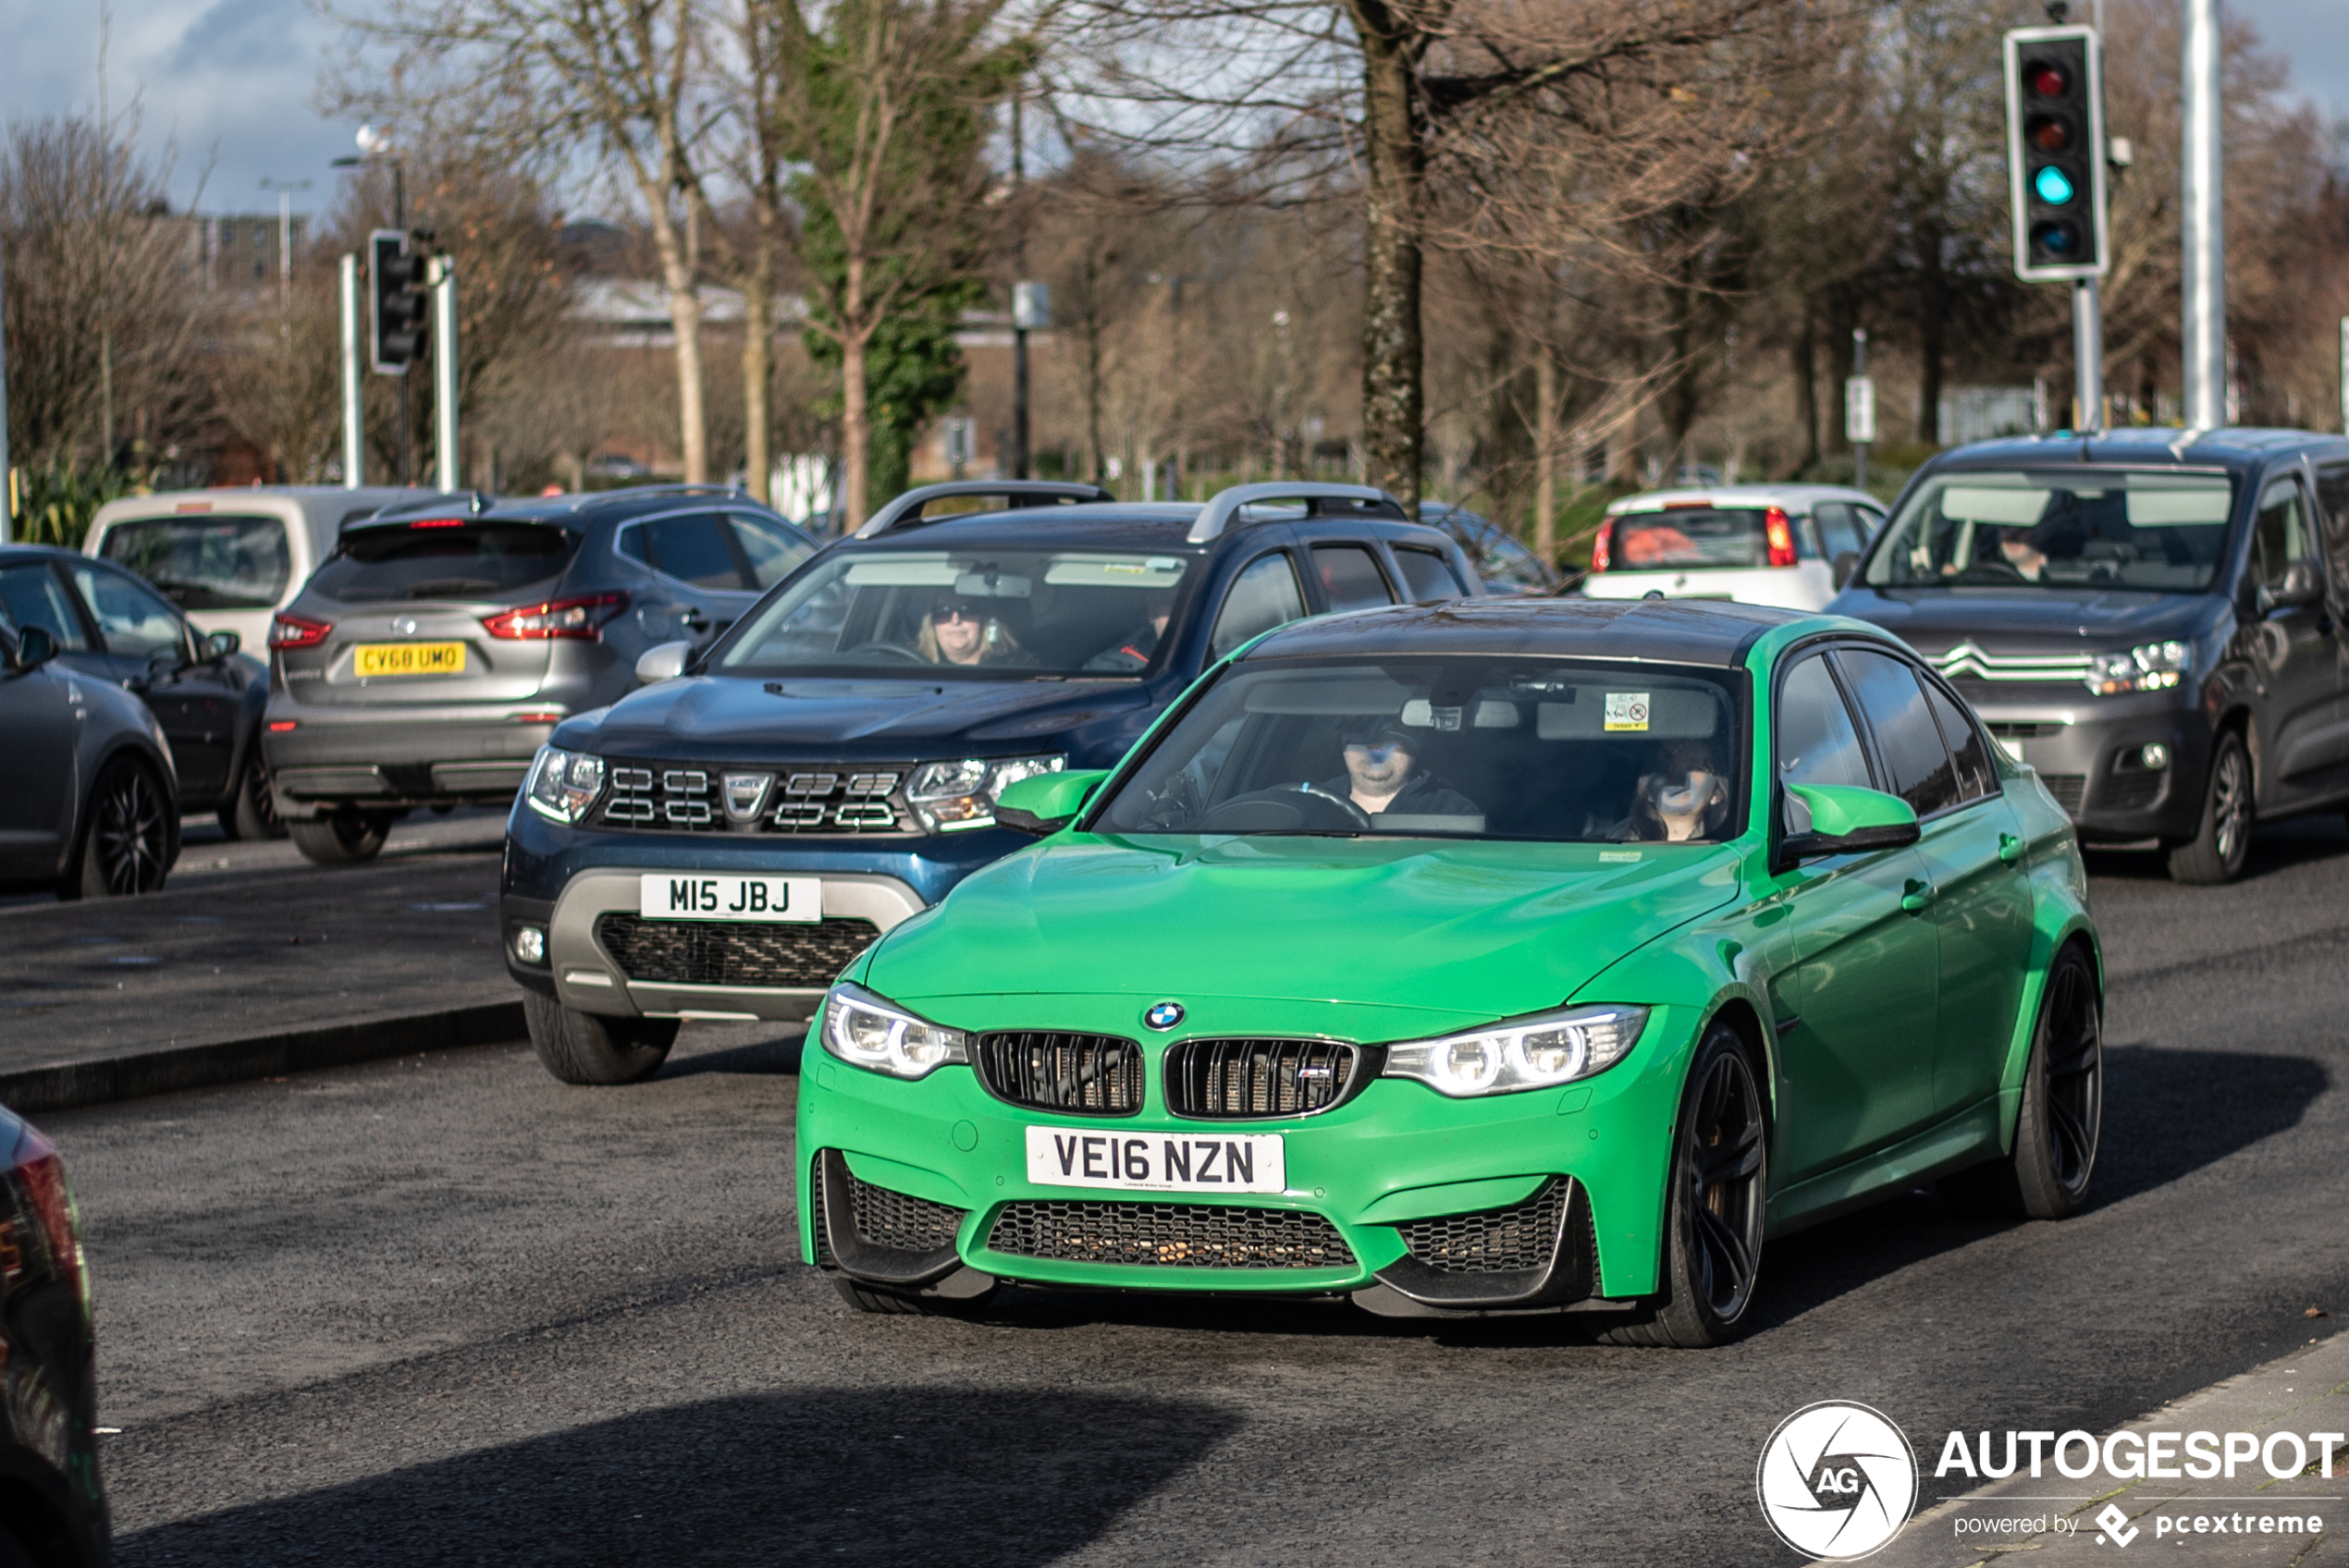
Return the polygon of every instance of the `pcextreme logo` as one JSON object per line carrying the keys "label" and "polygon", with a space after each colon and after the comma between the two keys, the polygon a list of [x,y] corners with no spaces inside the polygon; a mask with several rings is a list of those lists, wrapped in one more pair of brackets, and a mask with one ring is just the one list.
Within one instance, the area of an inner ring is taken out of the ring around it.
{"label": "pcextreme logo", "polygon": [[1757,1495],[1763,1511],[1777,1534],[1791,1548],[1814,1559],[1843,1562],[1868,1556],[1893,1539],[1911,1516],[1920,1487],[1914,1451],[1899,1427],[1872,1407],[1846,1402],[1821,1402],[1802,1408],[1780,1423],[1765,1443],[1757,1468]]}

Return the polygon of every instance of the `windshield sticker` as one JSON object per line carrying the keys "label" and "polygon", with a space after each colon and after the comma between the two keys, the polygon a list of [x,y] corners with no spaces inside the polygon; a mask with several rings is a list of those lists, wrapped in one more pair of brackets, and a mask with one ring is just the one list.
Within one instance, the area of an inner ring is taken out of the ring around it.
{"label": "windshield sticker", "polygon": [[1601,851],[1597,858],[1601,864],[1638,864],[1642,858],[1642,852],[1638,851]]}
{"label": "windshield sticker", "polygon": [[1650,694],[1646,692],[1610,692],[1605,694],[1604,730],[1610,732],[1648,730],[1650,727]]}

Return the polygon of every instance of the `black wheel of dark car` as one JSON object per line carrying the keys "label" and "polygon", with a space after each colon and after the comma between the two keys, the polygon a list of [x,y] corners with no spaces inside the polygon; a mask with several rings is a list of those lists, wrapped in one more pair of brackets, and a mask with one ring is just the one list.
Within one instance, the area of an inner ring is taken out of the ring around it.
{"label": "black wheel of dark car", "polygon": [[549,1073],[563,1083],[584,1085],[609,1085],[636,1083],[651,1076],[661,1066],[674,1044],[680,1021],[595,1015],[565,1007],[552,998],[526,990],[523,997],[526,1024],[535,1049]]}
{"label": "black wheel of dark car", "polygon": [[320,864],[337,864],[368,861],[382,851],[393,819],[389,815],[346,808],[322,819],[294,821],[287,826],[295,845],[306,858]]}
{"label": "black wheel of dark car", "polygon": [[130,896],[160,890],[169,869],[172,846],[171,802],[149,768],[136,760],[120,756],[102,769],[85,811],[81,850],[60,894],[68,899]]}
{"label": "black wheel of dark car", "polygon": [[229,839],[252,841],[288,837],[287,825],[278,817],[264,763],[256,745],[252,748],[234,791],[219,812],[219,824]]}
{"label": "black wheel of dark car", "polygon": [[1683,1348],[1713,1347],[1732,1339],[1753,1298],[1762,1250],[1766,1192],[1767,1134],[1761,1095],[1745,1045],[1733,1027],[1718,1023],[1705,1035],[1691,1066],[1670,1168],[1663,1298],[1638,1320],[1606,1329],[1599,1337],[1608,1343]]}
{"label": "black wheel of dark car", "polygon": [[952,1298],[892,1290],[867,1284],[837,1273],[833,1277],[834,1287],[845,1304],[857,1312],[877,1315],[904,1315],[935,1317],[967,1317],[977,1315],[993,1299],[997,1288],[991,1285],[982,1293],[970,1297]]}
{"label": "black wheel of dark car", "polygon": [[0,1568],[39,1568],[36,1561],[28,1551],[12,1530],[5,1526],[0,1526]]}
{"label": "black wheel of dark car", "polygon": [[2027,1064],[2011,1154],[1945,1179],[1940,1189],[1951,1211],[1969,1217],[2053,1219],[2066,1218],[2084,1205],[2099,1143],[2102,1096],[2100,1011],[2093,969],[2084,951],[2076,946],[2065,949],[2051,966]]}
{"label": "black wheel of dark car", "polygon": [[2203,812],[2195,838],[2170,849],[2167,866],[2173,879],[2184,884],[2211,885],[2231,882],[2240,876],[2245,863],[2254,815],[2254,774],[2243,737],[2232,730],[2220,734],[2212,757]]}

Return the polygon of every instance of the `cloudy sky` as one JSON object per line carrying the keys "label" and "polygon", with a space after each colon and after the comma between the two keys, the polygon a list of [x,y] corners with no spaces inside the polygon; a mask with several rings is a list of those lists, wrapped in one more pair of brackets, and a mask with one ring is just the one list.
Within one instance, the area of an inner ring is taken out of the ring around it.
{"label": "cloudy sky", "polygon": [[[174,203],[182,207],[199,195],[207,212],[274,210],[276,201],[258,188],[262,178],[314,181],[312,189],[295,198],[298,210],[318,210],[332,202],[331,158],[351,153],[356,124],[323,120],[312,105],[321,68],[344,43],[340,30],[320,18],[307,0],[111,0],[113,22],[107,76],[114,107],[137,98],[143,107],[143,140],[152,153],[175,145]],[[11,69],[0,97],[0,113],[16,118],[89,108],[96,100],[100,0],[0,0],[0,39],[6,39]],[[2331,116],[2349,116],[2349,0],[2234,0],[2230,12],[2252,19],[2271,47],[2288,55],[2297,89]]]}

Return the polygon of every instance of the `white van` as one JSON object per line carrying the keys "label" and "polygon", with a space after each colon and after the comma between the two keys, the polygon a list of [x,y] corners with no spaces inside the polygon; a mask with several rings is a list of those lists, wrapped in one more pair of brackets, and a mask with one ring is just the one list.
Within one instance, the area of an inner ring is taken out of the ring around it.
{"label": "white van", "polygon": [[1689,597],[1725,599],[1811,611],[1824,609],[1885,520],[1883,503],[1857,488],[1815,484],[1746,484],[1666,490],[1629,496],[1611,503],[1594,545],[1592,569],[1580,590],[1585,596],[1608,598]]}
{"label": "white van", "polygon": [[272,614],[294,597],[313,571],[333,552],[341,525],[390,505],[428,496],[428,491],[390,487],[259,486],[158,493],[118,499],[101,507],[87,533],[83,552],[122,564],[164,591],[203,631],[234,631],[243,650],[264,660]]}

